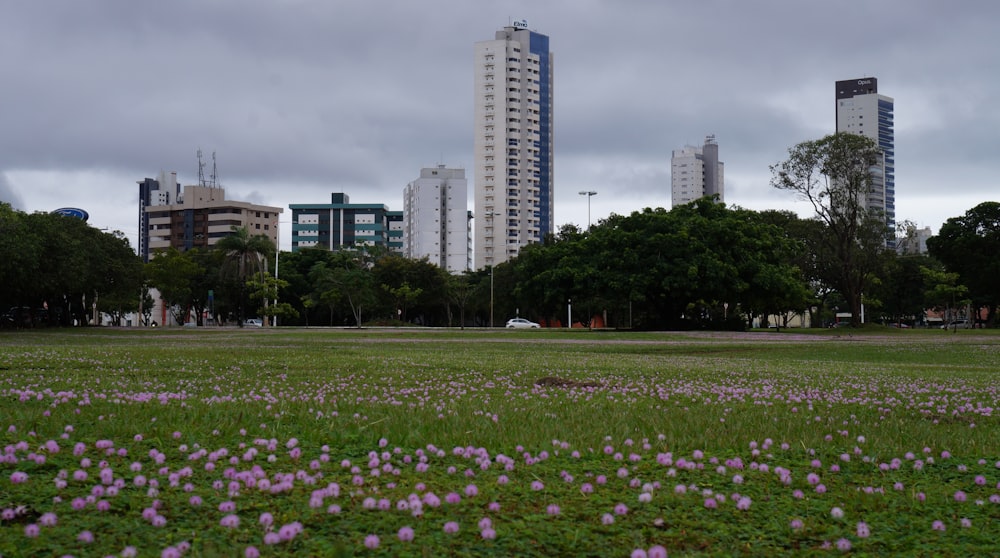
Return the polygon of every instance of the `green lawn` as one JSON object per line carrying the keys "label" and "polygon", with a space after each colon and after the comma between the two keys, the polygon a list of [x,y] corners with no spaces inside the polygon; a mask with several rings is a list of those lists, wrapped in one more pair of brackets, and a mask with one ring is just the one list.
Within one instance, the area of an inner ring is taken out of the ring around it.
{"label": "green lawn", "polygon": [[1000,408],[1000,338],[993,331],[799,330],[737,334],[560,331],[208,329],[142,330],[83,329],[0,334],[0,556],[465,555],[614,556],[827,554],[987,555],[1000,553],[1000,431],[994,409]]}

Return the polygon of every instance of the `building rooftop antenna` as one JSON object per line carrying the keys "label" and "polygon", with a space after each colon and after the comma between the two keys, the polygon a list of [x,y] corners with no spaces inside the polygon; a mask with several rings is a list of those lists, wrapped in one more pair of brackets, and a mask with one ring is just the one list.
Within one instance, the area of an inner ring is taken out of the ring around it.
{"label": "building rooftop antenna", "polygon": [[216,188],[222,187],[218,179],[216,159],[216,153],[217,152],[213,151],[212,156],[213,167],[212,172],[210,177],[211,187]]}
{"label": "building rooftop antenna", "polygon": [[201,149],[199,147],[197,151],[198,169],[198,185],[203,187],[207,185],[204,173],[205,164],[202,159],[203,154]]}

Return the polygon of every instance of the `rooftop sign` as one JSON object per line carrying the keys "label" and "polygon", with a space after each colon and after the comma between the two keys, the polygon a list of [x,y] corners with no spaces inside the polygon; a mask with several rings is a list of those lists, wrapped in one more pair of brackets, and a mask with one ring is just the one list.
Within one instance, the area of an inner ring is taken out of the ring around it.
{"label": "rooftop sign", "polygon": [[89,219],[89,215],[87,211],[77,208],[60,208],[55,210],[51,211],[51,214],[57,214],[69,217],[77,218],[86,221]]}

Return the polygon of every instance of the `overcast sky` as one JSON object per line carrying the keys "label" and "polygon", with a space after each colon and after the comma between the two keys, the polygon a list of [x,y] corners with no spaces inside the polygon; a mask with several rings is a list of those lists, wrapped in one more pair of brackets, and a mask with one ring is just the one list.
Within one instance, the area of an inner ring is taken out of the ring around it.
{"label": "overcast sky", "polygon": [[[555,164],[555,223],[587,224],[587,201],[578,191],[593,190],[592,221],[648,207],[670,207],[670,152],[715,134],[725,166],[725,202],[752,209],[781,208],[809,217],[811,209],[788,193],[771,188],[769,166],[784,159],[790,146],[834,132],[834,81],[876,76],[880,93],[895,98],[896,216],[933,229],[984,201],[996,201],[1000,159],[1000,2],[907,0],[609,1],[330,0],[0,1],[0,198],[27,212],[70,206],[86,208],[94,226],[122,230],[136,244],[138,180],[174,170],[183,184],[197,183],[197,149],[216,154],[219,178],[229,198],[284,207],[283,223],[290,221],[289,203],[329,203],[330,192],[345,192],[354,203],[382,203],[401,211],[403,187],[425,167],[442,163],[466,168],[473,203],[473,45],[514,20],[527,19],[530,29],[548,35],[554,56]],[[283,224],[282,248],[289,249],[289,225]]]}

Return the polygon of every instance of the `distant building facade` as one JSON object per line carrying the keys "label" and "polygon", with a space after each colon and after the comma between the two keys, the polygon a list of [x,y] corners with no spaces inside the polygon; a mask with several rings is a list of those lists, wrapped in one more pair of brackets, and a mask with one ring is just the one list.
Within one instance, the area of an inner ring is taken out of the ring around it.
{"label": "distant building facade", "polygon": [[164,175],[158,181],[140,180],[140,254],[146,262],[158,251],[172,247],[181,251],[214,246],[219,240],[233,233],[233,228],[245,228],[253,235],[264,235],[277,245],[279,218],[284,209],[225,199],[225,190],[220,187],[185,185],[179,195],[175,194],[177,186],[170,188],[170,181],[176,182],[175,174],[166,175],[167,188],[163,188]]}
{"label": "distant building facade", "polygon": [[554,231],[553,113],[553,56],[549,49],[549,37],[529,30],[526,21],[519,21],[496,32],[494,39],[475,43],[474,122],[475,198],[475,268],[480,269],[496,265],[516,256],[521,247],[541,241]]}
{"label": "distant building facade", "polygon": [[139,238],[138,253],[144,262],[148,263],[151,255],[150,246],[150,232],[147,208],[151,206],[168,206],[178,201],[181,195],[181,185],[177,181],[176,172],[161,172],[157,179],[147,178],[137,182],[139,190],[138,223]]}
{"label": "distant building facade", "polygon": [[469,269],[469,246],[468,185],[464,169],[439,166],[421,169],[419,178],[408,184],[403,190],[404,208],[404,255],[416,259],[427,257],[429,261],[451,273],[460,273]]}
{"label": "distant building facade", "polygon": [[702,147],[686,146],[682,149],[673,151],[671,159],[671,203],[673,207],[685,204],[705,196],[718,196],[718,201],[724,202],[724,163],[719,160],[719,148],[714,135],[708,135]]}
{"label": "distant building facade", "polygon": [[[873,77],[844,80],[835,82],[835,91],[836,131],[858,134],[874,140],[881,149],[883,155],[881,163],[872,170],[872,189],[866,201],[867,207],[884,213],[890,238],[895,234],[894,134],[894,99],[878,93],[877,79]],[[889,240],[890,245],[895,243]]]}
{"label": "distant building facade", "polygon": [[910,255],[927,254],[927,240],[933,236],[931,227],[927,226],[919,229],[914,226],[906,228],[903,237],[897,237],[896,242],[896,250],[898,255]]}
{"label": "distant building facade", "polygon": [[321,247],[329,250],[350,249],[366,246],[381,246],[396,252],[403,252],[403,211],[392,212],[384,204],[351,204],[347,193],[332,193],[330,204],[293,204],[289,206],[292,212],[292,229],[291,246],[293,252],[310,247]]}

